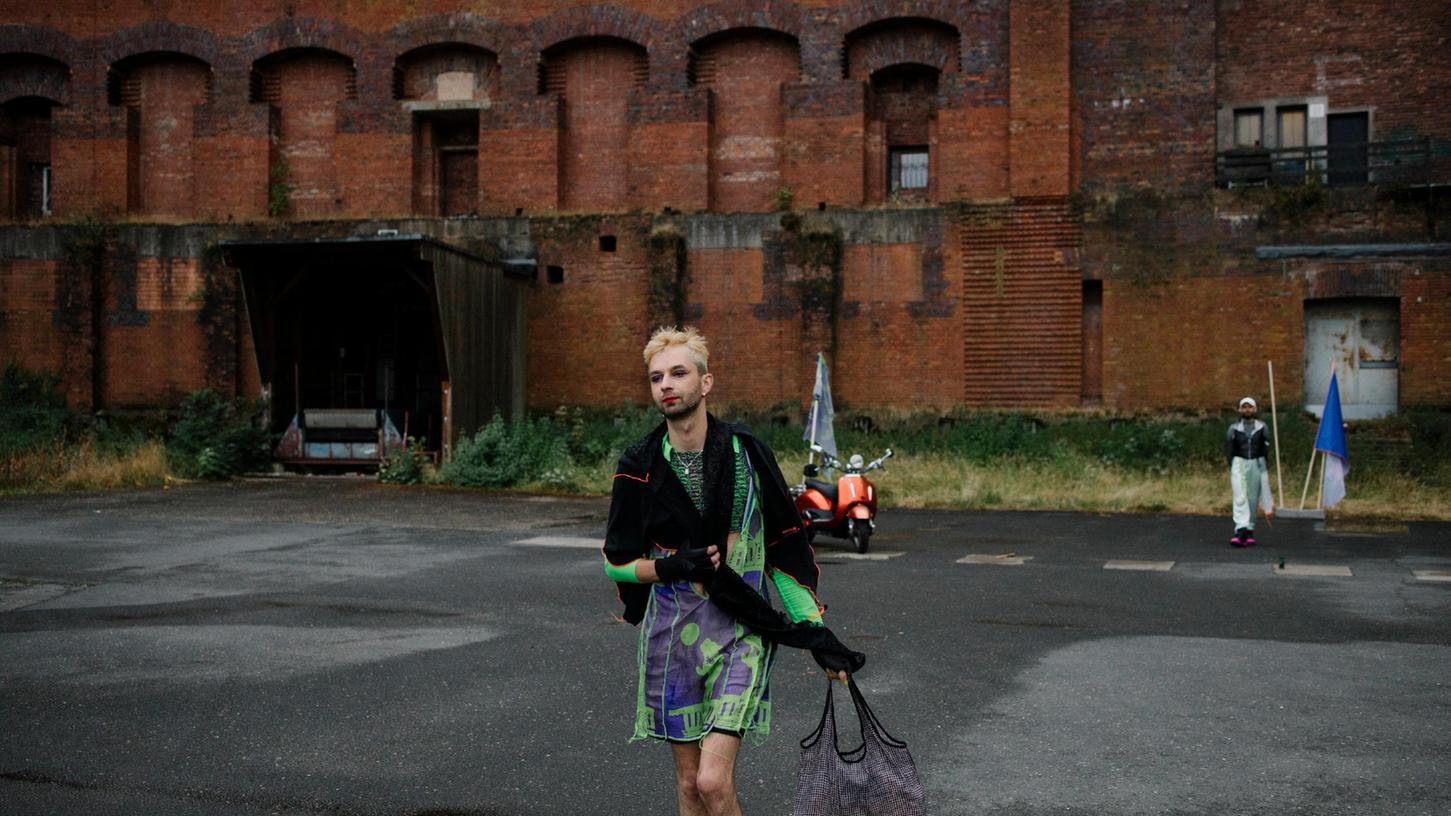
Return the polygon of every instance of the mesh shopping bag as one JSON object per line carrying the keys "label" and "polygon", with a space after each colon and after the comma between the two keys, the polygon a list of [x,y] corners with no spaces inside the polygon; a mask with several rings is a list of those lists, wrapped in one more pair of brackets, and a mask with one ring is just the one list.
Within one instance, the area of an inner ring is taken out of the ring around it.
{"label": "mesh shopping bag", "polygon": [[848,683],[860,724],[861,746],[844,752],[837,744],[837,729],[832,692],[833,683],[828,683],[828,694],[820,725],[802,744],[793,816],[925,816],[925,791],[906,744],[890,736],[870,709],[856,683]]}

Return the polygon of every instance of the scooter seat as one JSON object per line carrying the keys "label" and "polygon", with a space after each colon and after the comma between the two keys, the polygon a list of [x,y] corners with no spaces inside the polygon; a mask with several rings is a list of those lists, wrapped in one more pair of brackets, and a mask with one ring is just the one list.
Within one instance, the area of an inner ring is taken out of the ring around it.
{"label": "scooter seat", "polygon": [[837,503],[838,489],[836,484],[810,478],[806,478],[804,482],[807,487],[819,491],[833,506]]}

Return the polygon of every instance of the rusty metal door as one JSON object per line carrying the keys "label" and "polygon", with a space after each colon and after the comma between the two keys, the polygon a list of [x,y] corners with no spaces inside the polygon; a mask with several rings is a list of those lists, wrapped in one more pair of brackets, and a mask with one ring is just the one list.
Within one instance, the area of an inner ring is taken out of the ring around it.
{"label": "rusty metal door", "polygon": [[1398,405],[1399,302],[1395,297],[1307,301],[1305,305],[1305,407],[1317,416],[1321,413],[1329,383],[1331,364],[1335,365],[1343,412],[1346,419],[1366,419],[1396,413]]}

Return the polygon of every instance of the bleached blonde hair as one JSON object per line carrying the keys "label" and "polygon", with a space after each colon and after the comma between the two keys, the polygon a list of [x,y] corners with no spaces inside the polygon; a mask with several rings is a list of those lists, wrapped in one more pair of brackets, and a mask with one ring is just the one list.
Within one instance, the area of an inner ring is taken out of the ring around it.
{"label": "bleached blonde hair", "polygon": [[651,359],[658,353],[675,346],[685,346],[701,375],[708,373],[709,352],[706,340],[694,326],[687,326],[680,328],[673,326],[662,326],[653,332],[643,350],[644,361],[648,369]]}

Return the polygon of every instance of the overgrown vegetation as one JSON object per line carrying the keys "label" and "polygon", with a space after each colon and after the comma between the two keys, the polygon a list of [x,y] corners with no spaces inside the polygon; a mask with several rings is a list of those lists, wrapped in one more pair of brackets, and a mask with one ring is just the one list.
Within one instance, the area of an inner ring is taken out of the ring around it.
{"label": "overgrown vegetation", "polygon": [[268,215],[275,218],[287,215],[291,207],[291,197],[297,188],[293,182],[290,166],[284,157],[278,156],[270,168],[267,195]]}
{"label": "overgrown vegetation", "polygon": [[[897,453],[888,470],[874,477],[884,506],[1204,513],[1226,512],[1228,497],[1222,450],[1229,413],[1167,413],[1139,416],[963,411],[942,414],[842,410],[834,422],[840,452],[873,458],[890,445]],[[169,427],[164,420],[122,422],[70,412],[55,376],[9,365],[0,378],[0,490],[109,489],[163,484],[171,476],[188,479],[224,478],[266,465],[270,440],[258,421],[259,404],[202,391],[189,397]],[[615,410],[561,408],[551,413],[508,421],[498,416],[456,445],[450,462],[436,469],[420,440],[414,439],[380,467],[379,481],[607,495],[618,456],[661,421],[653,410],[629,405]],[[1352,467],[1349,496],[1337,511],[1343,515],[1451,519],[1451,411],[1412,409],[1386,420],[1352,423],[1347,434]],[[797,479],[806,457],[799,407],[793,404],[742,412],[717,404],[718,416],[748,423],[775,451],[788,481]],[[1317,420],[1289,405],[1279,415],[1281,479],[1286,504],[1299,504]]]}
{"label": "overgrown vegetation", "polygon": [[428,470],[431,460],[422,440],[410,436],[403,448],[388,456],[380,466],[378,474],[378,481],[387,484],[412,485],[424,482],[429,476]]}
{"label": "overgrown vegetation", "polygon": [[51,489],[102,489],[162,484],[164,477],[161,444],[140,428],[96,420],[70,411],[58,385],[58,378],[51,373],[31,371],[9,363],[0,376],[0,491]]}
{"label": "overgrown vegetation", "polygon": [[[1173,414],[1138,416],[963,411],[944,414],[843,411],[834,423],[840,452],[874,458],[890,445],[897,453],[887,471],[875,477],[884,506],[1199,513],[1227,512],[1228,491],[1221,450],[1230,414]],[[512,422],[497,418],[456,447],[454,461],[440,470],[437,481],[452,485],[602,494],[610,490],[614,463],[625,448],[660,422],[657,413],[641,408],[627,407],[612,411],[558,408],[553,414]],[[1354,424],[1351,429],[1352,491],[1342,509],[1346,514],[1411,518],[1451,518],[1451,432],[1451,413],[1413,410],[1388,421]],[[740,413],[722,409],[719,415],[747,422],[775,450],[783,472],[794,482],[807,458],[798,407]],[[1293,407],[1282,409],[1279,417],[1284,493],[1289,504],[1298,505],[1316,421]]]}
{"label": "overgrown vegetation", "polygon": [[265,466],[269,459],[269,436],[260,420],[263,409],[261,402],[239,399],[226,399],[207,388],[190,395],[182,405],[180,416],[172,428],[166,444],[166,458],[168,469],[178,477],[186,479],[224,479]]}

